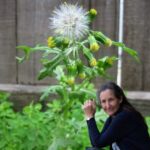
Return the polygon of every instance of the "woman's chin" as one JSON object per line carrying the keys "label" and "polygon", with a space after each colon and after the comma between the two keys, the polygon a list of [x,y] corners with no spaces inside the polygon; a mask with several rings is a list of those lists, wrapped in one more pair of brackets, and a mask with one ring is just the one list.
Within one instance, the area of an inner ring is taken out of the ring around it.
{"label": "woman's chin", "polygon": [[112,116],[116,113],[113,111],[106,111],[106,113],[110,116]]}

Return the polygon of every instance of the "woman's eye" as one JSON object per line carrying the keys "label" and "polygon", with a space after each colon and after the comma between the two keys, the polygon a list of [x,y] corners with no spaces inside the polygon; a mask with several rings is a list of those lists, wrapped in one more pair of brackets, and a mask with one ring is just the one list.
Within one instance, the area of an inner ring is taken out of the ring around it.
{"label": "woman's eye", "polygon": [[106,102],[103,100],[100,102],[103,104]]}
{"label": "woman's eye", "polygon": [[115,100],[112,98],[108,100],[111,102]]}

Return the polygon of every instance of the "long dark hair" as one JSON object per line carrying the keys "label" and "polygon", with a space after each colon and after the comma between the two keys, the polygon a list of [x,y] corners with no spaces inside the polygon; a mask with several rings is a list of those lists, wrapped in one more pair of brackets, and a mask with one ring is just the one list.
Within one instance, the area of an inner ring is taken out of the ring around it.
{"label": "long dark hair", "polygon": [[122,88],[119,87],[116,83],[112,82],[107,82],[106,84],[102,85],[98,91],[97,92],[97,97],[99,101],[100,101],[99,97],[101,92],[102,92],[108,89],[113,91],[114,94],[117,99],[122,100],[122,103],[120,104],[120,108],[128,111],[135,112],[139,117],[144,124],[144,125],[147,129],[147,125],[146,125],[144,117],[142,116],[140,112],[135,109],[129,102],[122,89]]}

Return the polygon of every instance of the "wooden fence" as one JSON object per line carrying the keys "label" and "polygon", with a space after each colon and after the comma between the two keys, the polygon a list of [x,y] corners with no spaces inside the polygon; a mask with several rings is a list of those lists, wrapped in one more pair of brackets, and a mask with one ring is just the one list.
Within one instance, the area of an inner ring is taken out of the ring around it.
{"label": "wooden fence", "polygon": [[[65,0],[0,0],[0,83],[3,84],[7,83],[12,84],[40,85],[53,84],[53,79],[45,79],[39,82],[36,77],[41,67],[42,67],[38,60],[40,56],[40,53],[33,54],[30,60],[22,64],[17,64],[15,57],[21,55],[16,49],[16,45],[26,45],[33,46],[37,43],[46,43],[47,36],[51,35],[51,31],[48,28],[49,22],[48,18],[50,17],[53,10],[56,7]],[[149,60],[150,53],[149,46],[150,48],[150,1],[146,0],[125,0],[124,8],[124,34],[123,38],[125,44],[132,48],[137,50],[140,57],[141,63],[135,62],[131,57],[124,53],[123,56],[123,70],[122,79],[123,87],[128,90],[150,91],[150,58]],[[82,4],[84,8],[88,9],[94,7],[98,12],[98,16],[92,26],[96,30],[100,30],[113,39],[116,40],[118,39],[118,24],[119,4],[119,0],[78,0],[78,4]],[[112,48],[100,51],[100,56],[109,55],[117,55],[117,49]],[[117,66],[116,64],[110,71],[110,72],[116,81]],[[105,79],[95,79],[95,83],[102,83]],[[76,0],[70,0],[66,1],[76,3]]]}

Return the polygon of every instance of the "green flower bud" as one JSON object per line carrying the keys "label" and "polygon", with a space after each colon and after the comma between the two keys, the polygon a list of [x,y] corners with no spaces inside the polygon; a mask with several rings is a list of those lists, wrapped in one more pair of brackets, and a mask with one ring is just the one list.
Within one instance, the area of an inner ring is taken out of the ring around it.
{"label": "green flower bud", "polygon": [[105,46],[110,47],[112,44],[112,40],[109,38],[107,38],[105,42]]}
{"label": "green flower bud", "polygon": [[98,44],[99,43],[94,43],[90,45],[90,50],[94,52],[98,51],[100,47]]}
{"label": "green flower bud", "polygon": [[94,9],[90,9],[89,13],[91,14],[89,15],[96,16],[97,15],[97,11]]}
{"label": "green flower bud", "polygon": [[68,77],[67,81],[68,85],[72,86],[70,85],[74,85],[75,82],[75,78],[71,76],[72,77]]}
{"label": "green flower bud", "polygon": [[79,77],[82,79],[83,79],[87,76],[86,75],[84,72],[80,72],[82,73],[79,73]]}
{"label": "green flower bud", "polygon": [[90,61],[90,66],[94,67],[95,66],[97,65],[97,62],[95,58],[93,57]]}

